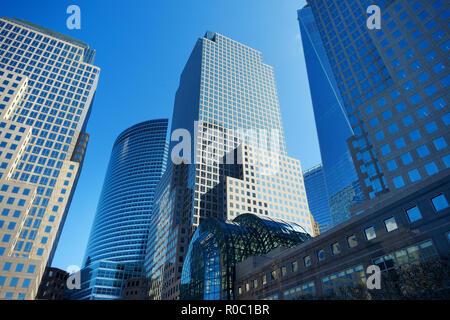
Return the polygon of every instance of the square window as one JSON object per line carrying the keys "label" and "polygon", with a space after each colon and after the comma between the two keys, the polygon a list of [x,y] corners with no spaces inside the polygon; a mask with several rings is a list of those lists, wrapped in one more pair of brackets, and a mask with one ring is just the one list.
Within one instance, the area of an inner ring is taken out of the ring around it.
{"label": "square window", "polygon": [[399,228],[398,227],[396,221],[394,217],[391,217],[391,218],[384,220],[384,222],[387,232],[390,232],[395,230]]}
{"label": "square window", "polygon": [[431,163],[425,164],[425,167],[424,165],[426,172],[427,170],[427,174],[431,176],[432,175],[438,173],[438,169],[435,163],[433,162],[429,162]]}
{"label": "square window", "polygon": [[402,176],[398,176],[394,178],[392,179],[394,180],[392,180],[396,188],[400,188],[404,186],[405,185],[403,180]]}
{"label": "square window", "polygon": [[338,255],[341,251],[340,246],[338,242],[336,242],[331,245],[331,251],[333,255]]}
{"label": "square window", "polygon": [[317,251],[317,255],[318,261],[321,261],[325,259],[325,253],[323,249],[321,249]]}
{"label": "square window", "polygon": [[431,199],[435,210],[437,212],[445,209],[448,208],[448,202],[444,194],[441,194]]}
{"label": "square window", "polygon": [[365,233],[367,240],[371,240],[376,238],[376,234],[375,229],[372,225],[371,227],[365,229]]}
{"label": "square window", "polygon": [[350,235],[352,236],[347,237],[347,243],[349,248],[357,247],[358,243],[357,239],[355,235]]}
{"label": "square window", "polygon": [[415,182],[420,180],[421,178],[421,176],[418,170],[416,169],[409,171],[408,174],[410,178],[411,182]]}
{"label": "square window", "polygon": [[420,211],[418,207],[416,206],[415,206],[411,208],[407,210],[406,209],[406,213],[408,217],[408,218],[411,223],[419,220],[422,219],[422,216]]}
{"label": "square window", "polygon": [[305,267],[307,267],[311,266],[312,262],[310,256],[307,256],[303,258],[304,263]]}

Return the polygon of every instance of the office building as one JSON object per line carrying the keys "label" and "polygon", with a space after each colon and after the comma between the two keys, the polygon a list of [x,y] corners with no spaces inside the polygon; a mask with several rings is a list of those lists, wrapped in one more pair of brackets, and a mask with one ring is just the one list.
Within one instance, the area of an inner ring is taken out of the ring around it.
{"label": "office building", "polygon": [[324,171],[322,165],[318,165],[303,172],[303,175],[307,198],[311,214],[313,215],[315,221],[318,223],[321,234],[332,227],[332,220],[330,214],[330,209],[328,201],[328,196],[325,177],[324,176]]}
{"label": "office building", "polygon": [[[308,75],[311,96],[322,162],[322,173],[324,177],[326,190],[323,195],[328,197],[329,208],[331,220],[323,230],[338,224],[350,218],[350,207],[364,201],[364,195],[351,156],[347,141],[354,134],[345,111],[343,102],[324,47],[311,8],[308,6],[298,11],[298,17],[304,54]],[[310,195],[307,200],[311,201]]]}
{"label": "office building", "polygon": [[148,280],[144,277],[140,277],[138,278],[130,278],[125,281],[122,299],[125,300],[148,300],[148,294],[149,290],[148,285]]}
{"label": "office building", "polygon": [[45,271],[44,275],[41,281],[36,299],[41,300],[63,300],[65,294],[66,284],[69,274],[69,273],[63,270],[57,268],[51,267],[47,267]]}
{"label": "office building", "polygon": [[[307,2],[312,12],[353,133],[348,142],[353,161],[366,199],[374,200],[355,206],[353,212],[358,213],[389,197],[402,196],[406,186],[428,180],[437,175],[444,178],[449,173],[450,159],[448,144],[450,137],[450,115],[448,111],[448,87],[450,80],[448,61],[450,45],[447,21],[449,16],[449,11],[443,0],[421,1],[397,0],[369,2],[348,0],[330,1],[319,0]],[[366,22],[368,18],[367,9],[372,4],[378,5],[381,11],[381,29],[369,29]]]}
{"label": "office building", "polygon": [[248,257],[262,255],[277,247],[291,247],[312,238],[300,225],[270,218],[249,214],[241,214],[232,221],[220,221],[214,218],[203,220],[192,238],[183,267],[181,282],[180,298],[187,300],[233,300],[235,295],[234,281],[236,264]]}
{"label": "office building", "polygon": [[[175,169],[181,163],[187,165],[175,173],[167,173],[167,177],[161,180],[160,195],[155,202],[155,212],[159,211],[160,219],[155,215],[151,230],[160,229],[161,236],[149,241],[146,269],[152,289],[150,295],[156,299],[178,299],[180,291],[181,269],[189,242],[201,220],[212,217],[222,220],[231,220],[242,214],[251,213],[261,217],[269,217],[299,224],[310,234],[314,234],[314,223],[307,204],[300,162],[287,156],[273,69],[264,63],[260,52],[217,33],[207,32],[203,37],[198,39],[181,75],[179,87],[176,94],[173,114],[169,154],[173,160]],[[179,146],[184,141],[183,133],[188,135],[192,143],[181,152]],[[178,229],[178,233],[164,231],[162,220],[166,221],[167,230]],[[169,194],[177,196],[169,201],[165,200]]]}
{"label": "office building", "polygon": [[[236,299],[248,300],[273,299],[280,300],[315,299],[447,299],[450,295],[450,279],[448,272],[450,265],[450,221],[447,217],[450,213],[450,178],[440,179],[435,176],[428,182],[423,181],[406,187],[407,195],[400,198],[391,198],[375,206],[320,235],[292,248],[272,251],[266,255],[250,257],[237,265],[235,287],[237,291]],[[367,268],[370,266],[379,266],[381,273],[380,289],[368,290],[367,281],[374,273]]]}
{"label": "office building", "polygon": [[0,21],[0,225],[0,299],[35,299],[40,282],[47,266],[51,264],[81,169],[88,138],[86,128],[99,76],[100,69],[93,65],[95,51],[82,42],[26,21],[2,17]]}
{"label": "office building", "polygon": [[151,217],[156,186],[164,172],[167,158],[167,119],[159,119],[142,122],[127,129],[120,134],[114,143],[110,159],[85,255],[84,269],[81,273],[82,288],[72,290],[71,299],[118,299],[122,297],[123,283],[128,278],[142,276],[144,259],[149,233],[149,226]]}

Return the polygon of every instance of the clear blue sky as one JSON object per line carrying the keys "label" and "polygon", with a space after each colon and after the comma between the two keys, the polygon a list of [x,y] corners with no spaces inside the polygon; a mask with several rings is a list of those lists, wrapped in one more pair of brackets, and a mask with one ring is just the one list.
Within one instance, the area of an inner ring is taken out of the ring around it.
{"label": "clear blue sky", "polygon": [[[215,31],[263,52],[264,62],[274,67],[281,110],[289,155],[301,160],[304,170],[321,162],[306,71],[302,50],[296,11],[304,6],[306,0],[119,0],[41,0],[1,1],[0,8],[1,15],[27,20],[84,41],[97,51],[95,64],[101,68],[100,79],[93,108],[87,129],[90,139],[82,172],[53,262],[54,266],[65,269],[70,265],[81,265],[113,143],[117,135],[127,127],[144,120],[165,117],[170,119],[180,74],[197,38],[203,36],[206,30]],[[67,30],[66,25],[66,7],[76,3],[81,9],[81,30]]]}

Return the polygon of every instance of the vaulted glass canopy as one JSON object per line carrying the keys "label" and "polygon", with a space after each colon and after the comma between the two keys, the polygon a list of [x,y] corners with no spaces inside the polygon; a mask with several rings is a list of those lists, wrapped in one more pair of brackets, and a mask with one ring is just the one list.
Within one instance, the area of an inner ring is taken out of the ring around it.
{"label": "vaulted glass canopy", "polygon": [[203,221],[196,230],[190,244],[183,267],[180,292],[180,299],[199,300],[230,300],[234,298],[233,283],[236,264],[249,256],[265,254],[278,246],[291,247],[301,243],[310,238],[309,234],[298,224],[262,217],[251,214],[243,214],[231,221],[220,221],[214,218],[210,218]]}

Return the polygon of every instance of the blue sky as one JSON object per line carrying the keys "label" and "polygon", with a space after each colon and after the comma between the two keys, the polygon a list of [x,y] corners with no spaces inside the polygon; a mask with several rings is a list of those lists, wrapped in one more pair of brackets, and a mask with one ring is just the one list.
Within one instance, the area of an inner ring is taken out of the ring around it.
{"label": "blue sky", "polygon": [[[274,67],[281,110],[289,155],[301,160],[304,170],[320,163],[320,155],[297,19],[296,10],[304,6],[306,0],[139,0],[107,0],[57,0],[1,1],[0,10],[2,15],[27,20],[84,41],[97,51],[95,64],[101,68],[100,79],[93,108],[87,129],[90,139],[83,169],[52,265],[64,269],[71,265],[81,265],[113,143],[118,134],[126,128],[143,120],[165,117],[171,118],[174,98],[182,69],[197,39],[208,30],[215,31],[263,52],[264,62]],[[73,3],[81,8],[81,30],[69,30],[66,26],[66,8]]]}

